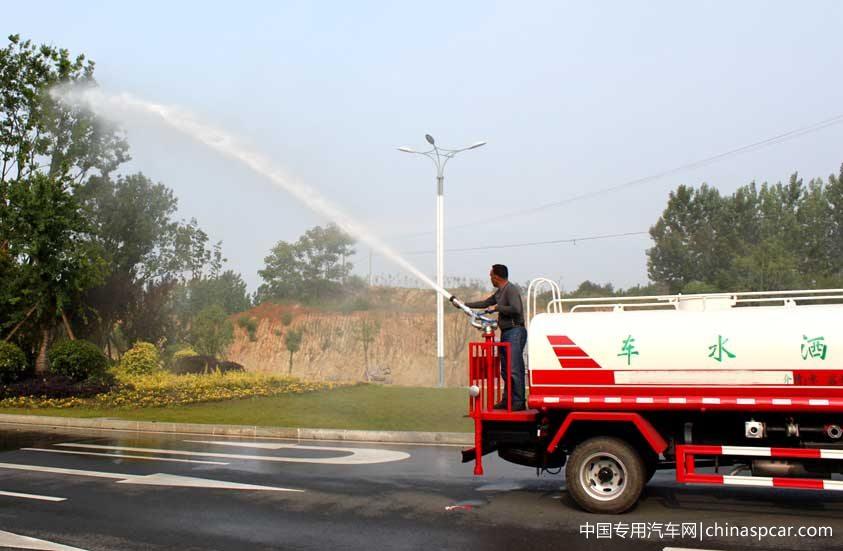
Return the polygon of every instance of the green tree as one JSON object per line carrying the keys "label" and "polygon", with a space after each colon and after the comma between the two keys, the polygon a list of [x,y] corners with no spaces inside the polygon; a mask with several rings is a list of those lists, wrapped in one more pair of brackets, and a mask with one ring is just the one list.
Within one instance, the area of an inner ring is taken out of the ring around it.
{"label": "green tree", "polygon": [[292,374],[293,364],[293,357],[295,353],[299,351],[301,346],[303,333],[301,329],[296,330],[288,329],[284,338],[285,346],[289,354],[288,374]]}
{"label": "green tree", "polygon": [[199,353],[211,356],[218,357],[234,339],[233,326],[221,305],[214,304],[200,311],[191,324],[189,341]]}
{"label": "green tree", "polygon": [[227,315],[245,311],[249,309],[252,304],[248,293],[246,284],[239,273],[229,270],[212,277],[204,277],[183,282],[177,288],[174,297],[176,315],[183,319],[190,319],[203,309],[214,304],[221,306]]}
{"label": "green tree", "polygon": [[9,190],[5,221],[6,237],[9,255],[17,264],[24,291],[21,301],[29,305],[34,327],[38,330],[39,351],[36,361],[36,372],[41,373],[46,370],[46,356],[51,329],[60,318],[70,338],[75,338],[66,315],[67,310],[73,307],[85,290],[101,282],[107,267],[86,235],[90,228],[69,188],[67,181],[35,172],[24,182],[18,182]]}
{"label": "green tree", "polygon": [[[122,324],[124,333],[132,340],[159,341],[168,326],[166,313],[158,310],[167,306],[167,300],[160,300],[162,291],[170,291],[174,286],[173,245],[177,224],[172,219],[177,207],[177,200],[171,190],[162,184],[155,184],[141,173],[113,178],[106,176],[93,176],[77,192],[93,228],[94,241],[109,265],[109,272],[103,284],[89,290],[84,299],[86,304],[97,313],[89,319],[89,333],[92,338],[109,349],[114,345],[114,327],[119,320]],[[153,328],[153,332],[142,334],[141,327]]]}
{"label": "green tree", "polygon": [[333,224],[326,227],[317,226],[309,230],[294,243],[279,241],[265,259],[266,267],[258,272],[264,281],[259,289],[258,296],[260,300],[275,299],[290,299],[306,302],[312,302],[339,296],[353,266],[346,259],[354,253],[353,239]]}
{"label": "green tree", "polygon": [[614,287],[611,283],[606,283],[605,285],[601,285],[590,281],[591,280],[585,280],[576,289],[567,296],[574,298],[607,297],[616,295]]}
{"label": "green tree", "polygon": [[380,321],[364,319],[355,326],[353,333],[354,338],[360,342],[363,348],[364,356],[364,380],[369,380],[369,354],[370,348],[380,332],[381,326]]}
{"label": "green tree", "polygon": [[78,189],[78,195],[94,228],[94,240],[109,263],[110,271],[104,283],[88,292],[84,301],[97,313],[89,319],[90,331],[95,340],[109,349],[117,345],[115,329],[119,321],[121,331],[129,342],[144,340],[152,342],[182,338],[192,319],[204,308],[216,302],[204,299],[189,300],[191,306],[186,312],[183,307],[187,297],[196,296],[204,297],[231,289],[235,296],[224,295],[219,301],[230,314],[231,303],[237,300],[236,289],[241,293],[241,301],[234,306],[242,306],[246,287],[238,275],[231,273],[219,274],[223,259],[219,242],[210,247],[208,237],[195,220],[180,222],[174,219],[178,203],[171,189],[160,183],[155,183],[141,173],[118,177],[94,176]]}
{"label": "green tree", "polygon": [[806,185],[796,173],[785,183],[742,186],[729,196],[722,196],[715,190],[704,185],[698,189],[682,186],[670,194],[667,207],[650,232],[655,244],[648,252],[648,273],[653,283],[666,286],[671,292],[712,291],[760,291],[837,286],[843,284],[843,167],[839,176],[831,175],[826,183],[819,179],[812,180]]}
{"label": "green tree", "polygon": [[107,174],[128,159],[128,147],[121,133],[85,109],[63,105],[49,94],[56,85],[96,86],[93,76],[94,64],[81,56],[71,57],[68,51],[45,45],[40,47],[13,34],[7,46],[0,51],[0,212],[0,287],[15,290],[0,293],[0,310],[4,315],[5,326],[14,325],[11,332],[16,332],[26,322],[39,349],[37,369],[43,371],[46,364],[46,349],[57,314],[61,317],[69,336],[73,334],[66,315],[85,288],[96,283],[101,275],[101,262],[96,252],[89,247],[90,232],[80,215],[74,195],[78,185],[92,174]]}

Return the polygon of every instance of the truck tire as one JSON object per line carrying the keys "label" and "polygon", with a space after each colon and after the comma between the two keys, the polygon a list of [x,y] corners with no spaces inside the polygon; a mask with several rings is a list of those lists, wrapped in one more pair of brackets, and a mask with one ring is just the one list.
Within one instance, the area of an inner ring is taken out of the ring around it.
{"label": "truck tire", "polygon": [[635,448],[624,440],[613,437],[596,437],[587,440],[576,446],[566,466],[566,483],[568,492],[577,504],[588,512],[607,514],[619,514],[627,511],[636,504],[644,488],[647,474],[643,459]]}

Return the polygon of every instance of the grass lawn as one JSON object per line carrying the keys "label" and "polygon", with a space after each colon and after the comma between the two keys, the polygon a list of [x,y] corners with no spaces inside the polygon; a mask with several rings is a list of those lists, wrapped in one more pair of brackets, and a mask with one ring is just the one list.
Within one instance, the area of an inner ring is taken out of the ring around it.
{"label": "grass lawn", "polygon": [[468,400],[467,390],[460,388],[437,389],[370,385],[357,385],[330,390],[268,397],[252,398],[167,407],[143,408],[86,408],[82,407],[46,409],[0,408],[0,413],[23,414],[75,417],[103,417],[132,420],[291,427],[378,430],[470,432],[473,428],[470,419],[465,418]]}

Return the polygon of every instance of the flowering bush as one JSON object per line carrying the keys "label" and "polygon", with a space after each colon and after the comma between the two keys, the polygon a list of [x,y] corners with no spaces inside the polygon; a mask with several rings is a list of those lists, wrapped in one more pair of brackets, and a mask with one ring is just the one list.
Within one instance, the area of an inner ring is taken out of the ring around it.
{"label": "flowering bush", "polygon": [[150,374],[138,375],[120,374],[120,378],[113,389],[90,398],[71,397],[50,399],[36,396],[26,396],[12,397],[0,400],[0,407],[7,408],[19,407],[32,408],[63,408],[80,407],[129,408],[175,406],[203,402],[303,393],[334,388],[340,386],[335,383],[304,382],[294,378],[256,373],[237,372],[217,373],[206,375],[177,375],[161,371]]}
{"label": "flowering bush", "polygon": [[153,344],[145,342],[138,342],[129,350],[124,354],[120,362],[120,369],[126,373],[134,375],[148,374],[160,370],[162,366],[158,350]]}

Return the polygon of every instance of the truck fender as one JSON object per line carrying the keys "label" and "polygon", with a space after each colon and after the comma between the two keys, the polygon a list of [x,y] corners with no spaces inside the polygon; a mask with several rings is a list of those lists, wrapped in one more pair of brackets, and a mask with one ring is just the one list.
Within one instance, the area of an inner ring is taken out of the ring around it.
{"label": "truck fender", "polygon": [[639,414],[634,412],[609,412],[575,411],[567,415],[547,448],[547,453],[553,453],[573,423],[580,421],[594,421],[614,423],[631,423],[636,427],[643,438],[657,455],[661,453],[668,447],[667,443],[651,423]]}

